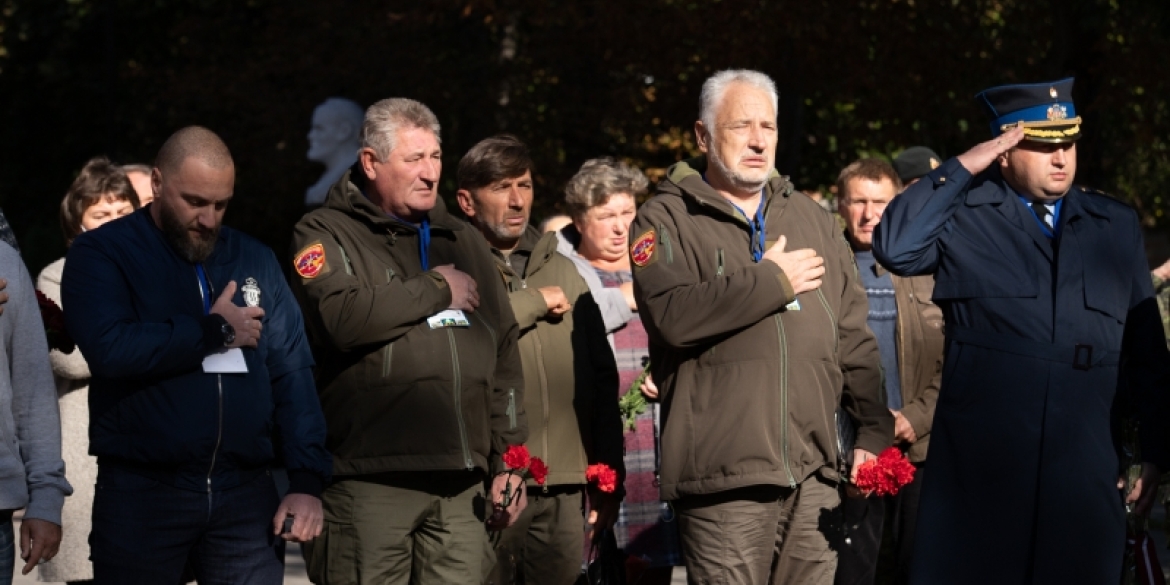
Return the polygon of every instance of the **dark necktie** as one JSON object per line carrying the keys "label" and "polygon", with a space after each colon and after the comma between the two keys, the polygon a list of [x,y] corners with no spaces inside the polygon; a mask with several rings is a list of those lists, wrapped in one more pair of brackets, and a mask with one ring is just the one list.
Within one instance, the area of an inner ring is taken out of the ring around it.
{"label": "dark necktie", "polygon": [[1051,229],[1052,225],[1050,219],[1051,215],[1044,203],[1038,201],[1034,201],[1030,203],[1030,205],[1036,215],[1044,225]]}

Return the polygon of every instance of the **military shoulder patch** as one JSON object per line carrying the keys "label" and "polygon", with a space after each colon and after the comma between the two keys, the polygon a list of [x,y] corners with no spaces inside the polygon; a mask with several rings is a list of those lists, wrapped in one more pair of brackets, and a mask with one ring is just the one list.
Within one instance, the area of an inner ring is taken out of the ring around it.
{"label": "military shoulder patch", "polygon": [[650,229],[639,236],[634,240],[630,248],[631,260],[637,267],[643,267],[654,261],[657,257],[655,253],[656,243],[656,234],[654,229]]}
{"label": "military shoulder patch", "polygon": [[318,242],[308,246],[295,255],[293,262],[296,271],[302,278],[311,279],[317,277],[324,271],[326,263],[324,248],[322,244]]}

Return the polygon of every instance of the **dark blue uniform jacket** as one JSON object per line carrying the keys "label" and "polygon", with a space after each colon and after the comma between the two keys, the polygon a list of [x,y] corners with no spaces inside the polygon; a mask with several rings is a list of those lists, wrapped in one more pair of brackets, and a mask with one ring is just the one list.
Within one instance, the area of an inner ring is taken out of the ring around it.
{"label": "dark blue uniform jacket", "polygon": [[1165,420],[1166,352],[1135,210],[1106,196],[1074,187],[1062,200],[1055,237],[1051,238],[995,167],[973,178],[954,158],[891,201],[875,233],[874,252],[881,263],[900,276],[935,273],[934,302],[944,309],[947,349],[923,489],[911,578],[914,584],[1109,583],[1118,580],[1124,543],[1124,510],[1117,484],[1119,468],[1109,425],[1121,367],[1142,418],[1143,459],[1166,467]]}
{"label": "dark blue uniform jacket", "polygon": [[87,361],[93,376],[90,387],[90,453],[99,457],[99,465],[121,465],[161,479],[176,487],[201,491],[231,488],[256,476],[277,462],[273,439],[279,437],[293,492],[318,495],[331,474],[331,459],[324,447],[325,425],[311,371],[313,360],[304,332],[302,318],[272,251],[252,238],[224,226],[212,253],[203,265],[212,288],[212,303],[233,279],[238,287],[233,301],[245,307],[243,288],[247,278],[256,279],[264,312],[259,347],[242,349],[249,371],[245,374],[204,374],[203,357],[223,347],[215,321],[206,317],[196,267],[174,252],[145,209],[78,237],[69,250],[61,289],[67,327]]}

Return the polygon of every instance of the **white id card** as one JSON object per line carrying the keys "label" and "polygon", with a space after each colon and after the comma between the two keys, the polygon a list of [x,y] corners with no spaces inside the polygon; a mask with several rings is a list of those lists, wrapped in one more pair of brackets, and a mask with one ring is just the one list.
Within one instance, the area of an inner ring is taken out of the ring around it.
{"label": "white id card", "polygon": [[209,355],[204,358],[202,366],[205,373],[247,373],[248,369],[244,356],[240,348],[231,348],[214,353]]}
{"label": "white id card", "polygon": [[455,310],[450,309],[439,312],[427,320],[430,327],[434,329],[449,327],[468,327],[471,325],[462,310]]}

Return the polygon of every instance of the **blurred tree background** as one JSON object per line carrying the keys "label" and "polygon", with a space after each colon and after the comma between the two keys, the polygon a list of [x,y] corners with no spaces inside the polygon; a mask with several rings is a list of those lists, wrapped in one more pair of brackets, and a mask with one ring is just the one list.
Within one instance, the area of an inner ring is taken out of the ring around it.
{"label": "blurred tree background", "polygon": [[1085,119],[1078,182],[1105,190],[1137,207],[1156,241],[1169,230],[1165,189],[1170,185],[1170,82],[1163,56],[1170,54],[1170,2],[1163,0],[479,0],[294,2],[279,0],[0,0],[0,203],[16,230],[32,274],[65,251],[55,216],[61,197],[85,160],[103,153],[120,162],[149,162],[169,133],[187,124],[205,125],[224,136],[237,161],[237,189],[225,222],[259,237],[283,256],[305,192],[324,168],[305,159],[312,108],[329,96],[345,96],[365,105],[388,96],[414,97],[429,105],[443,122],[444,197],[453,195],[453,170],[462,153],[481,138],[506,130],[530,143],[538,161],[537,219],[555,211],[564,182],[586,158],[609,154],[632,161],[657,179],[670,163],[694,153],[692,132],[700,85],[709,74],[727,67],[755,68],[771,74],[781,89],[781,139],[776,166],[801,188],[828,192],[839,168],[859,156],[890,156],[911,145],[925,144],[949,158],[988,136],[987,123],[970,96],[992,85],[1076,76],[1075,101]]}

